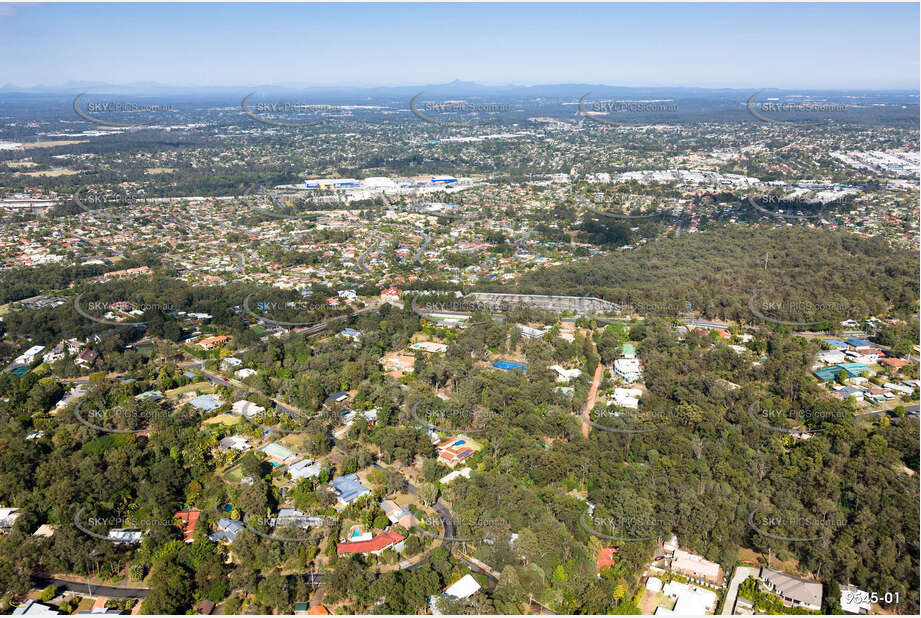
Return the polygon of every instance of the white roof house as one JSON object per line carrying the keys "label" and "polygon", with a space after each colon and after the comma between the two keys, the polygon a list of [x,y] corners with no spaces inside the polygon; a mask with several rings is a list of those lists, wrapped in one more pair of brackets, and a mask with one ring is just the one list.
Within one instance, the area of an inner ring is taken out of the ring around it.
{"label": "white roof house", "polygon": [[118,529],[112,529],[108,531],[107,539],[120,544],[128,544],[139,543],[142,538],[142,533],[140,530]]}
{"label": "white roof house", "polygon": [[638,409],[639,398],[642,394],[642,389],[635,389],[615,388],[613,397],[608,403],[612,402],[618,406],[629,409]]}
{"label": "white roof house", "polygon": [[246,418],[250,418],[265,411],[265,408],[247,400],[242,400],[235,402],[232,406],[233,414],[245,416]]}
{"label": "white roof house", "polygon": [[[674,615],[704,615],[715,607],[718,599],[717,595],[709,590],[673,581],[664,585],[662,592],[677,599],[674,607],[670,612]],[[661,614],[657,610],[656,615]]]}
{"label": "white roof house", "polygon": [[304,459],[288,466],[287,471],[293,479],[310,478],[319,476],[322,467],[311,459]]}
{"label": "white roof house", "polygon": [[469,597],[476,593],[481,587],[470,574],[466,574],[459,580],[450,586],[445,590],[445,594],[460,599],[464,599]]}
{"label": "white roof house", "polygon": [[555,370],[558,375],[556,382],[568,382],[572,379],[577,378],[583,373],[579,368],[566,369],[559,365],[553,365],[548,368]]}
{"label": "white roof house", "polygon": [[465,468],[458,470],[453,471],[440,479],[439,482],[442,484],[447,484],[459,477],[470,478],[471,470],[470,466]]}
{"label": "white roof house", "polygon": [[248,441],[245,437],[237,435],[233,436],[229,436],[222,439],[219,444],[223,450],[236,450],[240,452],[247,452],[251,447]]}
{"label": "white roof house", "polygon": [[637,381],[641,378],[642,372],[639,359],[616,359],[614,362],[614,373],[629,383]]}

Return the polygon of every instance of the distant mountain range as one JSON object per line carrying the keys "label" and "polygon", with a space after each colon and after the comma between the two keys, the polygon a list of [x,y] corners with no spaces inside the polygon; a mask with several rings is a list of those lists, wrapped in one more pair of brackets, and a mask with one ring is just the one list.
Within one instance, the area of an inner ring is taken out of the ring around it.
{"label": "distant mountain range", "polygon": [[[473,82],[456,80],[449,83],[391,86],[350,86],[346,85],[324,86],[291,83],[230,86],[182,86],[149,82],[138,82],[123,84],[87,81],[73,81],[58,85],[39,85],[32,87],[22,87],[11,84],[0,85],[0,93],[13,94],[65,94],[74,95],[85,92],[95,95],[169,95],[242,96],[250,92],[257,92],[260,96],[300,94],[335,97],[411,97],[423,90],[428,95],[451,96],[492,96],[538,98],[580,97],[590,90],[594,96],[669,97],[750,96],[754,91],[748,88],[646,87],[633,87],[583,83],[535,85],[486,85]],[[849,93],[854,94],[889,94],[912,95],[917,102],[918,92],[909,90],[797,90],[764,88],[764,92],[789,95],[794,94],[824,95]]]}

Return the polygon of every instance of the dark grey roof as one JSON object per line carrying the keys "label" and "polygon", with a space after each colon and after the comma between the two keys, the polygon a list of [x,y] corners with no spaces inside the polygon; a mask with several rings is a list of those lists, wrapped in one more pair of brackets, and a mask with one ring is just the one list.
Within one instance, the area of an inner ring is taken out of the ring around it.
{"label": "dark grey roof", "polygon": [[822,584],[803,579],[766,567],[762,567],[759,576],[764,581],[768,583],[782,596],[800,603],[812,606],[821,606],[822,596]]}

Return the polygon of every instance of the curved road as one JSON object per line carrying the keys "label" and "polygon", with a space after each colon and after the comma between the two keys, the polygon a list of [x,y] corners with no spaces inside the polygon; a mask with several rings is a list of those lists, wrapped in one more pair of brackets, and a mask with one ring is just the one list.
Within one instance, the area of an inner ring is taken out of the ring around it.
{"label": "curved road", "polygon": [[115,586],[96,585],[85,582],[75,581],[51,577],[40,576],[34,578],[41,588],[52,584],[67,591],[94,596],[103,596],[119,598],[126,598],[141,599],[146,597],[149,592],[150,588],[126,588]]}
{"label": "curved road", "polygon": [[360,256],[357,261],[357,265],[361,271],[367,274],[371,274],[371,271],[365,266],[364,262],[368,255],[373,251],[383,242],[379,239]]}
{"label": "curved road", "polygon": [[425,250],[431,238],[429,234],[426,234],[421,245],[415,254],[413,260],[418,263],[420,257]]}

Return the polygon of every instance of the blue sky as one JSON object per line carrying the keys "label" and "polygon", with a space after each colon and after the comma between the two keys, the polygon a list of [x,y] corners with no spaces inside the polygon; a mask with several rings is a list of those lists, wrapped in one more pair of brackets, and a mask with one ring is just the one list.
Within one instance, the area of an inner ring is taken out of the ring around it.
{"label": "blue sky", "polygon": [[495,84],[601,83],[611,85],[648,86],[910,89],[919,88],[919,3],[877,4],[395,4],[133,4],[72,4],[0,5],[0,84],[55,85],[73,81],[99,81],[112,83],[155,82],[175,85],[230,86],[290,83],[314,85],[397,85],[442,83],[456,79]]}

